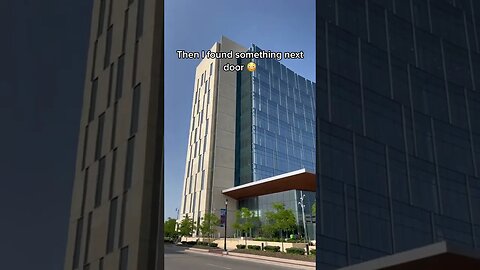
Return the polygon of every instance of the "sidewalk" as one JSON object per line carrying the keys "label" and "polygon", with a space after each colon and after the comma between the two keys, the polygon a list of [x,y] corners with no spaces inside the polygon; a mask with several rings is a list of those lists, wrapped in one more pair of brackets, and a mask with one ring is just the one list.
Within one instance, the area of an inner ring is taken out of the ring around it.
{"label": "sidewalk", "polygon": [[206,249],[194,248],[188,248],[185,252],[199,253],[207,255],[218,256],[225,256],[232,259],[254,261],[269,264],[274,263],[277,265],[301,269],[305,269],[312,270],[316,269],[315,266],[315,262],[310,262],[297,260],[287,259],[272,257],[256,255],[231,252],[228,252],[228,255],[220,253],[214,252],[210,252]]}

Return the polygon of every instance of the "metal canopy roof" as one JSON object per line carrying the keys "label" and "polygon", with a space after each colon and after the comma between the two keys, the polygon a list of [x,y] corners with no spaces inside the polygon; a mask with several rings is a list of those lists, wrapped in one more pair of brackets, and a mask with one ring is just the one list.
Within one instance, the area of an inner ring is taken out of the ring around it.
{"label": "metal canopy roof", "polygon": [[291,190],[316,191],[316,177],[314,173],[308,172],[304,169],[298,170],[252,182],[242,185],[223,190],[223,194],[237,200],[252,197],[270,194]]}

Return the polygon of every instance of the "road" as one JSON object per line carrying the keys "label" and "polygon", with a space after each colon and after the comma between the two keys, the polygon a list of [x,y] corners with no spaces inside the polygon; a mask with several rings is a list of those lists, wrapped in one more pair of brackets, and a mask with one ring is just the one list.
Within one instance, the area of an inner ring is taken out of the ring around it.
{"label": "road", "polygon": [[165,270],[183,269],[188,270],[190,269],[199,270],[255,270],[259,269],[266,270],[298,270],[298,268],[293,268],[274,265],[270,262],[268,264],[253,262],[245,260],[234,259],[224,256],[185,252],[185,248],[169,244],[165,244]]}

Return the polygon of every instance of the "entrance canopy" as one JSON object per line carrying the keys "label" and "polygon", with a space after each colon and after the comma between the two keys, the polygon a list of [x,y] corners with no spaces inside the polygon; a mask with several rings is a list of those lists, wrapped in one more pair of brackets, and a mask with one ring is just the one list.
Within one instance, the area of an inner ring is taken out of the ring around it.
{"label": "entrance canopy", "polygon": [[314,173],[308,172],[304,169],[298,170],[271,177],[223,190],[223,194],[237,200],[252,197],[276,193],[291,190],[299,190],[315,192],[316,190],[316,177]]}

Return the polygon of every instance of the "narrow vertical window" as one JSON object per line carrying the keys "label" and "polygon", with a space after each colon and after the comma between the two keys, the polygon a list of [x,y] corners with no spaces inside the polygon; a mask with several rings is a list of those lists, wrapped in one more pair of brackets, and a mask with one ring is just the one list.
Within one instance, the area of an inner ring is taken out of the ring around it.
{"label": "narrow vertical window", "polygon": [[138,56],[138,50],[139,44],[138,40],[135,44],[134,55],[133,63],[132,78],[132,87],[135,86],[137,79],[137,74]]}
{"label": "narrow vertical window", "polygon": [[99,116],[97,130],[97,134],[95,150],[95,160],[97,160],[100,158],[103,142],[104,126],[104,122],[105,114],[103,113]]}
{"label": "narrow vertical window", "polygon": [[134,88],[133,93],[132,103],[131,118],[130,135],[134,135],[137,132],[138,128],[140,101],[140,95],[141,85],[139,84]]}
{"label": "narrow vertical window", "polygon": [[[114,64],[113,62],[110,66],[109,76],[108,89],[107,106],[107,108],[109,108],[111,104],[112,94],[113,82]],[[114,0],[110,0],[112,1]]]}
{"label": "narrow vertical window", "polygon": [[85,206],[86,199],[86,195],[88,188],[88,180],[89,174],[89,170],[88,166],[85,170],[84,181],[82,194],[81,209],[81,215],[83,215]]}
{"label": "narrow vertical window", "polygon": [[201,190],[205,189],[204,188],[205,173],[205,170],[202,171],[201,186]]}
{"label": "narrow vertical window", "polygon": [[128,190],[131,186],[132,185],[133,167],[134,158],[133,157],[134,155],[135,137],[133,137],[128,140],[127,149],[126,164],[125,169],[124,190]]}
{"label": "narrow vertical window", "polygon": [[96,100],[98,87],[98,78],[92,81],[92,85],[90,99],[90,103],[88,120],[89,122],[93,120],[95,115],[96,104]]}
{"label": "narrow vertical window", "polygon": [[83,229],[83,218],[79,218],[77,221],[76,232],[74,249],[73,260],[73,269],[77,269],[79,267],[80,255],[81,242]]}
{"label": "narrow vertical window", "polygon": [[86,168],[85,167],[85,164],[87,152],[87,148],[89,132],[89,127],[87,124],[85,128],[84,138],[82,154],[82,169]]}
{"label": "narrow vertical window", "polygon": [[[102,258],[104,257],[100,258],[99,263],[99,270],[103,270],[104,268],[103,269],[104,262],[104,258]],[[114,0],[110,0],[112,1]]]}
{"label": "narrow vertical window", "polygon": [[112,24],[111,23],[112,14],[113,6],[113,1],[115,0],[110,0],[109,3],[109,13],[107,21],[108,25]]}
{"label": "narrow vertical window", "polygon": [[124,54],[126,45],[126,40],[128,32],[128,26],[129,10],[128,8],[125,12],[124,23],[123,33],[122,46],[122,51]]}
{"label": "narrow vertical window", "polygon": [[107,249],[106,250],[107,254],[111,253],[113,250],[114,245],[114,241],[116,225],[117,208],[118,198],[114,198],[111,202],[110,206],[109,215],[108,227],[107,236],[107,246],[106,244]]}
{"label": "narrow vertical window", "polygon": [[208,133],[209,129],[209,119],[206,120],[205,135],[209,134]]}
{"label": "narrow vertical window", "polygon": [[91,211],[88,215],[87,227],[85,248],[84,255],[84,264],[86,264],[88,262],[89,254],[90,236],[91,234],[91,225],[92,217],[92,213]]}
{"label": "narrow vertical window", "polygon": [[138,4],[137,21],[136,36],[136,40],[137,40],[141,37],[143,33],[144,15],[144,0],[138,0]]}
{"label": "narrow vertical window", "polygon": [[199,158],[197,169],[197,173],[201,171],[200,170],[202,163],[202,159],[203,155],[200,155]]}
{"label": "narrow vertical window", "polygon": [[123,197],[121,209],[120,223],[119,234],[119,238],[118,247],[120,248],[123,246],[124,242],[124,232],[126,213],[127,195],[129,193],[125,192],[123,195]]}
{"label": "narrow vertical window", "polygon": [[118,104],[116,102],[114,105],[113,115],[113,119],[111,135],[111,143],[110,147],[112,150],[115,146],[116,132],[117,112],[118,108]]}
{"label": "narrow vertical window", "polygon": [[94,207],[97,208],[101,203],[103,190],[103,186],[105,171],[105,157],[102,157],[99,162],[99,167],[98,171],[96,188],[95,197]]}
{"label": "narrow vertical window", "polygon": [[112,156],[112,160],[111,173],[109,191],[109,195],[108,199],[110,200],[111,199],[113,195],[113,191],[115,183],[115,177],[116,163],[117,153],[117,149],[116,147],[113,151]]}
{"label": "narrow vertical window", "polygon": [[108,67],[110,63],[111,52],[112,42],[112,35],[113,29],[112,31],[113,26],[110,26],[107,31],[106,45],[105,50],[104,61],[104,65],[103,67],[104,69]]}
{"label": "narrow vertical window", "polygon": [[122,248],[120,252],[120,261],[119,266],[120,264],[119,270],[128,270],[128,246],[127,246],[123,248]]}
{"label": "narrow vertical window", "polygon": [[120,56],[118,60],[117,71],[116,86],[116,90],[115,99],[116,101],[121,98],[123,90],[123,84],[124,66],[124,54]]}
{"label": "narrow vertical window", "polygon": [[192,193],[192,186],[193,178],[195,177],[191,176],[193,177],[190,177],[189,186],[189,193]]}
{"label": "narrow vertical window", "polygon": [[213,71],[213,63],[214,62],[210,63],[210,69],[209,76],[211,76]]}
{"label": "narrow vertical window", "polygon": [[104,19],[105,15],[105,11],[106,5],[105,0],[100,0],[100,6],[98,20],[97,37],[99,37],[103,32]]}
{"label": "narrow vertical window", "polygon": [[205,134],[204,140],[203,153],[207,152],[206,151],[207,141],[207,137]]}
{"label": "narrow vertical window", "polygon": [[92,65],[91,74],[91,78],[90,78],[92,81],[95,77],[95,71],[96,63],[97,53],[98,41],[97,39],[94,43],[93,54]]}

